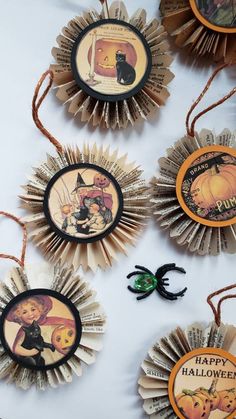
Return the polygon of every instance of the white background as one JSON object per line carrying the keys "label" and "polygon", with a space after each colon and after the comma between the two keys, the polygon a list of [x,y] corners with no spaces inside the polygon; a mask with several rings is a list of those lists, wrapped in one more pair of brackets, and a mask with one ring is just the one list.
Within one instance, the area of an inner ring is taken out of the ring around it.
{"label": "white background", "polygon": [[[136,248],[131,248],[128,257],[119,256],[117,264],[109,271],[86,275],[96,290],[108,316],[108,328],[104,340],[104,350],[98,355],[96,364],[84,370],[83,378],[74,380],[72,384],[42,393],[32,390],[26,393],[4,382],[0,382],[0,418],[5,419],[49,419],[53,418],[88,419],[145,419],[137,391],[137,379],[140,371],[139,367],[148,349],[155,340],[178,325],[185,326],[194,321],[212,321],[212,314],[205,300],[209,293],[235,281],[235,256],[223,254],[217,257],[199,257],[190,255],[169,240],[167,234],[150,222],[148,229],[142,236]],[[60,30],[69,20],[87,7],[101,7],[97,0],[1,0],[0,30],[1,42],[1,119],[0,154],[1,158],[0,173],[1,209],[12,211],[17,214],[24,214],[19,208],[20,185],[26,183],[26,175],[31,173],[31,168],[44,160],[46,152],[53,153],[53,148],[34,126],[31,117],[31,101],[34,88],[42,72],[46,70],[52,60],[50,51]],[[213,67],[206,62],[196,66],[185,54],[173,49],[175,59],[172,69],[176,76],[170,87],[171,95],[165,108],[161,108],[152,122],[145,123],[133,129],[117,132],[94,130],[71,118],[52,92],[44,104],[40,115],[46,126],[63,144],[74,143],[81,145],[85,141],[109,144],[114,148],[119,147],[121,153],[128,152],[130,160],[135,160],[142,165],[146,179],[150,179],[156,172],[158,158],[165,154],[165,149],[185,133],[185,114],[210,75]],[[142,302],[137,302],[134,295],[128,292],[126,276],[138,262],[154,271],[161,264],[175,262],[187,270],[187,276],[170,274],[173,290],[187,285],[189,290],[183,300],[173,303],[162,300],[156,293]],[[197,127],[213,129],[218,133],[226,127],[235,129],[236,101],[236,96],[200,120]],[[19,255],[21,240],[20,230],[10,221],[0,221],[0,250]],[[236,83],[235,67],[220,75],[202,105],[212,102],[226,94]],[[225,322],[235,322],[235,301],[229,301],[224,304],[223,318]],[[40,254],[30,243],[26,261],[38,263],[43,260]],[[158,1],[147,0],[148,19],[158,14]],[[144,5],[143,0],[128,0],[127,4],[130,15],[137,8]],[[1,261],[0,276],[4,277],[12,262]]]}

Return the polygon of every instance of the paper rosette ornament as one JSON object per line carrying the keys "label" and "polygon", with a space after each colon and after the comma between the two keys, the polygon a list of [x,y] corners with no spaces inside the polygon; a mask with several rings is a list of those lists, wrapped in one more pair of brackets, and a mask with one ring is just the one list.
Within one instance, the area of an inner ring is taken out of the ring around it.
{"label": "paper rosette ornament", "polygon": [[236,4],[235,0],[210,0],[206,1],[200,0],[161,0],[160,9],[163,16],[163,24],[165,28],[175,39],[177,46],[182,47],[186,47],[194,56],[209,56],[218,61],[231,62],[236,60]]}
{"label": "paper rosette ornament", "polygon": [[[170,237],[176,240],[179,245],[187,247],[191,252],[195,252],[201,255],[210,254],[215,255],[223,251],[230,253],[236,253],[236,149],[235,134],[227,128],[218,136],[206,128],[199,133],[194,132],[195,121],[206,111],[202,111],[194,120],[191,127],[187,129],[187,136],[176,142],[173,147],[167,149],[167,157],[163,157],[159,160],[160,170],[160,177],[152,181],[152,200],[154,214],[162,228],[169,230]],[[189,119],[192,111],[208,89],[214,77],[225,65],[216,70],[203,91],[189,112],[187,119],[187,127],[189,124]],[[224,99],[209,107],[207,111],[218,105],[230,97],[236,92],[235,87]]]}
{"label": "paper rosette ornament", "polygon": [[169,46],[165,30],[154,17],[149,23],[146,19],[146,13],[145,9],[138,9],[130,19],[124,3],[120,1],[114,1],[108,9],[107,1],[101,1],[103,8],[101,14],[94,10],[90,10],[74,18],[63,28],[61,33],[57,38],[58,47],[52,48],[52,54],[57,63],[51,65],[55,82],[58,87],[57,94],[58,99],[67,104],[69,113],[75,116],[79,115],[82,121],[87,122],[107,128],[124,128],[129,124],[133,125],[136,121],[148,118],[156,109],[165,104],[169,95],[167,87],[174,76],[169,69],[172,59],[169,53]]}
{"label": "paper rosette ornament", "polygon": [[[26,230],[24,224],[11,214],[0,212],[0,213],[18,222],[24,230],[24,241],[21,259],[9,255],[1,254],[0,257],[9,258],[17,262],[20,266],[12,269],[7,278],[6,282],[0,282],[0,378],[15,384],[25,390],[35,384],[38,389],[44,390],[48,387],[56,387],[60,384],[71,383],[74,374],[81,377],[82,371],[82,362],[88,365],[94,363],[96,358],[95,353],[101,349],[101,338],[104,332],[105,324],[105,316],[102,308],[95,298],[95,292],[89,288],[88,284],[67,267],[62,268],[59,264],[53,269],[40,270],[35,267],[25,267]],[[29,279],[42,276],[47,277],[47,282],[52,284],[50,289],[44,288],[37,288],[31,289]]]}
{"label": "paper rosette ornament", "polygon": [[77,146],[73,147],[67,146],[63,147],[42,125],[38,117],[38,110],[43,98],[37,99],[39,89],[44,78],[50,73],[52,82],[53,75],[50,71],[45,73],[38,86],[33,102],[33,114],[36,125],[55,146],[58,153],[54,156],[48,155],[47,160],[36,169],[24,188],[25,192],[21,197],[23,207],[32,213],[23,219],[31,229],[31,237],[36,245],[42,249],[46,257],[51,261],[72,264],[76,269],[81,265],[84,270],[90,269],[94,270],[99,266],[104,269],[112,264],[118,252],[126,253],[126,245],[134,243],[140,231],[146,223],[149,213],[148,198],[149,200],[148,189],[141,177],[142,171],[132,163],[127,163],[126,156],[119,156],[117,151],[111,152],[109,148],[87,145],[81,149]]}
{"label": "paper rosette ornament", "polygon": [[[156,342],[148,352],[148,356],[141,365],[142,373],[139,379],[139,393],[144,402],[143,407],[146,414],[153,419],[167,418],[190,419],[221,419],[226,418],[231,419],[235,418],[236,410],[236,327],[232,325],[222,324],[219,317],[217,322],[213,322],[207,326],[201,323],[195,323],[183,330],[180,326]],[[228,298],[236,297],[236,295],[222,297],[215,313],[217,319],[222,301]],[[225,289],[229,290],[236,287],[236,284]],[[211,304],[211,298],[222,290],[209,297]]]}

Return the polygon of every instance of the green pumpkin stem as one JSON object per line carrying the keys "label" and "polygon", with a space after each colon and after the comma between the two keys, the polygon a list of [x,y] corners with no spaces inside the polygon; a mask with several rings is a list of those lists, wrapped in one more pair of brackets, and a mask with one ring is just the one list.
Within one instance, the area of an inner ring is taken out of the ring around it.
{"label": "green pumpkin stem", "polygon": [[216,392],[216,388],[218,381],[218,379],[214,379],[212,382],[212,383],[208,391],[210,395],[211,394],[214,394]]}

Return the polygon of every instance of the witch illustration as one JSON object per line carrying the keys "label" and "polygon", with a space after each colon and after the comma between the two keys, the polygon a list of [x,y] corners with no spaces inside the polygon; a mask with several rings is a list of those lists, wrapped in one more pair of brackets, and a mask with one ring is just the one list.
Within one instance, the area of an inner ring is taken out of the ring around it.
{"label": "witch illustration", "polygon": [[47,316],[53,306],[53,302],[49,296],[40,295],[28,297],[17,304],[11,309],[6,318],[7,321],[16,323],[21,326],[14,341],[12,350],[15,355],[29,365],[36,366],[45,366],[45,360],[42,355],[45,348],[55,352],[56,348],[51,342],[45,342],[41,332],[41,326],[55,326],[55,328],[62,325],[70,327],[75,331],[75,321],[61,317],[52,316],[52,317]]}

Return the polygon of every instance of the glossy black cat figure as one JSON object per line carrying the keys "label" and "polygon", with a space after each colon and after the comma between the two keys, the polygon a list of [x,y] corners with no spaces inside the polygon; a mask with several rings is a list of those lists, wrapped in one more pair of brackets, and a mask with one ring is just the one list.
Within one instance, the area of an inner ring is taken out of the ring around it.
{"label": "glossy black cat figure", "polygon": [[186,286],[184,289],[177,293],[168,292],[164,287],[169,286],[169,279],[164,277],[165,274],[170,271],[177,271],[185,274],[186,272],[183,268],[175,266],[177,264],[166,264],[157,269],[155,276],[151,271],[144,267],[137,265],[136,264],[135,268],[140,270],[130,273],[127,277],[128,279],[134,276],[138,276],[137,277],[134,284],[134,288],[130,286],[127,287],[131,292],[144,295],[137,297],[137,300],[141,300],[151,295],[155,289],[162,297],[171,301],[177,300],[179,297],[183,297],[187,290]]}
{"label": "glossy black cat figure", "polygon": [[37,354],[33,356],[19,356],[26,364],[38,366],[43,366],[45,365],[45,361],[41,354],[42,351],[47,348],[54,352],[56,348],[52,344],[44,342],[44,340],[41,334],[41,329],[39,325],[38,325],[36,321],[32,321],[34,322],[29,326],[25,326],[21,328],[23,329],[25,336],[21,346],[26,349],[29,350],[35,349],[39,351]]}
{"label": "glossy black cat figure", "polygon": [[126,60],[126,55],[122,53],[118,52],[117,54],[116,52],[116,60],[117,78],[117,82],[123,85],[129,85],[133,84],[136,78],[136,74],[135,70]]}

